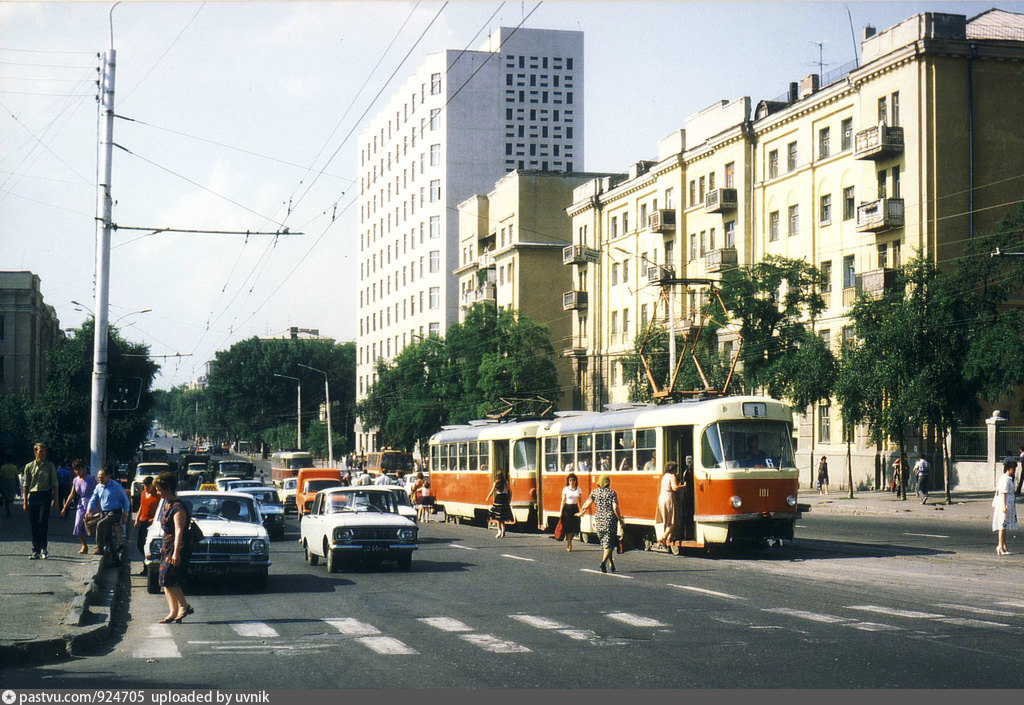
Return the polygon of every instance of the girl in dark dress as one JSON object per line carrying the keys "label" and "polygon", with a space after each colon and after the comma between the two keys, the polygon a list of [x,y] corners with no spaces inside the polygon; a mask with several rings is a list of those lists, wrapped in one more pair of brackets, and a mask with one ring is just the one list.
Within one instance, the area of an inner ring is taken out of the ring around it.
{"label": "girl in dark dress", "polygon": [[586,501],[577,515],[581,517],[592,504],[595,508],[594,522],[603,551],[603,558],[599,568],[605,573],[609,567],[614,574],[616,570],[613,558],[613,552],[618,540],[618,524],[624,522],[620,511],[616,492],[610,488],[610,477],[606,475],[601,475],[598,480],[598,488],[594,490]]}
{"label": "girl in dark dress", "polygon": [[493,495],[493,502],[490,512],[490,517],[497,522],[498,528],[496,538],[505,537],[506,524],[514,524],[515,520],[511,510],[511,488],[507,478],[504,474],[499,474],[485,500],[490,499]]}
{"label": "girl in dark dress", "polygon": [[572,552],[572,544],[574,536],[580,532],[580,520],[577,514],[579,510],[579,502],[582,492],[579,487],[577,475],[570,473],[567,477],[566,485],[562,491],[562,507],[560,515],[564,536],[567,541],[567,551]]}
{"label": "girl in dark dress", "polygon": [[191,552],[188,534],[191,518],[189,508],[177,496],[177,477],[171,472],[160,473],[153,486],[163,501],[162,508],[158,517],[163,533],[159,574],[159,583],[164,590],[170,613],[160,623],[181,622],[185,616],[195,612],[183,594],[183,585]]}

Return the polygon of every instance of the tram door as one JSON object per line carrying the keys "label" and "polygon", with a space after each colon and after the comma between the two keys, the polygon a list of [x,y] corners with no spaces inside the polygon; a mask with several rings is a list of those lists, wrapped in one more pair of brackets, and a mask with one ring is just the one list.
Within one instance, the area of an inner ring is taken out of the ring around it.
{"label": "tram door", "polygon": [[[693,425],[664,427],[665,451],[664,462],[673,461],[677,462],[680,469],[681,481],[686,470],[685,458],[694,456]],[[691,472],[687,478],[687,485],[681,496],[682,502],[681,510],[682,520],[682,540],[692,540],[696,538],[693,524],[694,510],[694,478]]]}
{"label": "tram door", "polygon": [[492,470],[492,480],[496,480],[499,475],[504,475],[511,478],[509,459],[509,441],[504,439],[498,440],[491,443],[493,449]]}

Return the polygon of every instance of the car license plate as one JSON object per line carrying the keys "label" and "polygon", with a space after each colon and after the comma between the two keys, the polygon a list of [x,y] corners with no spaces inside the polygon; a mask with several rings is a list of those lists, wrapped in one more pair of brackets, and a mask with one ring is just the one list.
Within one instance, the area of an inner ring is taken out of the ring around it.
{"label": "car license plate", "polygon": [[387,546],[378,544],[367,544],[363,546],[363,550],[369,552],[382,552],[387,550]]}
{"label": "car license plate", "polygon": [[190,570],[197,575],[224,575],[228,572],[227,568],[220,566],[213,566],[193,565]]}

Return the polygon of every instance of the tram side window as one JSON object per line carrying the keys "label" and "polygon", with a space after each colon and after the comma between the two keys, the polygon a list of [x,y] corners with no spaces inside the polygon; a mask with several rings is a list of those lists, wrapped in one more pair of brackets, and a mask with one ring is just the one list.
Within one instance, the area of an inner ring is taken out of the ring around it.
{"label": "tram side window", "polygon": [[478,442],[469,442],[469,471],[475,471],[478,469]]}
{"label": "tram side window", "polygon": [[485,441],[478,443],[479,470],[486,472],[491,468],[490,457],[489,450],[490,452],[490,443]]}
{"label": "tram side window", "polygon": [[466,471],[468,467],[468,443],[458,443],[458,467],[460,471]]}
{"label": "tram side window", "polygon": [[514,445],[513,456],[513,468],[517,471],[536,471],[536,461],[537,443],[536,439],[522,439],[516,441]]}
{"label": "tram side window", "polygon": [[575,465],[574,442],[574,436],[561,436],[559,440],[560,446],[560,467],[565,472],[574,472],[576,468]]}
{"label": "tram side window", "polygon": [[612,469],[612,434],[608,433],[599,433],[594,435],[594,445],[597,451],[597,463],[594,467],[598,473],[605,473]]}
{"label": "tram side window", "polygon": [[646,429],[636,431],[636,445],[637,467],[645,472],[652,472],[656,470],[656,430],[652,429]]}
{"label": "tram side window", "polygon": [[577,436],[577,470],[581,473],[589,473],[592,466],[593,446],[593,437],[589,434],[581,434]]}
{"label": "tram side window", "polygon": [[544,467],[546,472],[558,472],[559,468],[558,438],[545,438],[545,463]]}
{"label": "tram side window", "polygon": [[615,431],[615,444],[614,467],[620,471],[630,471],[634,469],[633,448],[634,450],[633,430],[627,431]]}

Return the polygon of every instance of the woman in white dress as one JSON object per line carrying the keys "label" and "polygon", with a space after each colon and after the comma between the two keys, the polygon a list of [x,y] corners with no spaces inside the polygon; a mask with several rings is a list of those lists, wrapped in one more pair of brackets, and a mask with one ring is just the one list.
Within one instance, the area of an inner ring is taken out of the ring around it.
{"label": "woman in white dress", "polygon": [[997,555],[1010,555],[1006,543],[1006,531],[1018,529],[1015,505],[1015,487],[1014,476],[1017,464],[1015,458],[1007,457],[1004,461],[1004,474],[997,480],[995,495],[993,499],[993,511],[992,529],[997,532]]}

